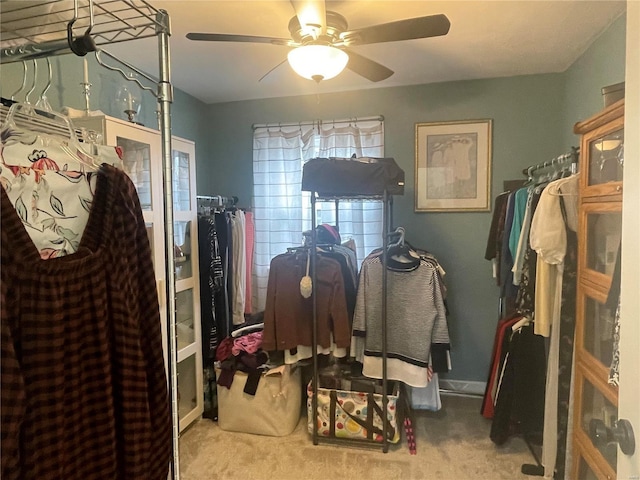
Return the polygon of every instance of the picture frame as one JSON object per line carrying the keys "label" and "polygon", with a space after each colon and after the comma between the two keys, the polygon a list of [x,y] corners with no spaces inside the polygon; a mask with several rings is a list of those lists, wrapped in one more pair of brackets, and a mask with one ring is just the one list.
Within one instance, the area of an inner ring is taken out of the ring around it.
{"label": "picture frame", "polygon": [[492,119],[487,119],[422,123],[415,124],[415,212],[479,212],[490,211],[491,206],[490,199],[491,166],[492,160]]}

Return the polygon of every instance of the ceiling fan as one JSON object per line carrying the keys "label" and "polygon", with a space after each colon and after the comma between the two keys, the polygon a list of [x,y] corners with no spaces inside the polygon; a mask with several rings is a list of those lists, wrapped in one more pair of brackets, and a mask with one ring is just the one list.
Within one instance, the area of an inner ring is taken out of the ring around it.
{"label": "ceiling fan", "polygon": [[[270,37],[245,35],[191,32],[186,35],[188,39],[198,41],[265,43],[269,44],[293,47],[288,56],[289,63],[298,74],[317,82],[334,77],[346,67],[370,81],[377,82],[390,77],[394,72],[386,67],[353,51],[350,47],[371,44],[425,38],[446,35],[451,25],[446,15],[440,14],[401,20],[348,31],[348,24],[345,18],[337,12],[325,9],[325,0],[290,0],[296,14],[289,22],[288,27],[291,39]],[[324,69],[325,62],[328,69]]]}

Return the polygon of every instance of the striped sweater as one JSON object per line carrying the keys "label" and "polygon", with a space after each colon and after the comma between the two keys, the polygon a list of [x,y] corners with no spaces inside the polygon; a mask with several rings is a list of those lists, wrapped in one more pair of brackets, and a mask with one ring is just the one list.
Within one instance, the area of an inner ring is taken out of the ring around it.
{"label": "striped sweater", "polygon": [[[447,352],[449,348],[449,337],[440,277],[432,261],[422,258],[404,270],[398,269],[387,271],[387,356],[390,361],[388,369],[388,377],[415,386],[425,386],[427,382],[426,370],[430,363],[436,372],[447,370]],[[353,327],[352,354],[366,365],[364,371],[367,375],[367,359],[375,358],[380,359],[382,355],[382,265],[380,257],[371,255],[364,261],[361,269]],[[415,379],[424,373],[424,382]],[[368,376],[379,376],[374,373]]]}

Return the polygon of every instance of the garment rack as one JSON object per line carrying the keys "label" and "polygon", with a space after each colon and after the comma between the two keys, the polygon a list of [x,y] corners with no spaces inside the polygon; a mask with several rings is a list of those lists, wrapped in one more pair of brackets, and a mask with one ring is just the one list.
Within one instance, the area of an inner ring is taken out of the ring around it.
{"label": "garment rack", "polygon": [[527,175],[529,181],[533,180],[535,176],[551,171],[557,170],[559,168],[565,168],[568,164],[571,169],[571,174],[576,173],[579,161],[579,155],[580,151],[579,147],[571,147],[571,152],[559,156],[551,160],[536,164],[523,169],[523,174]]}
{"label": "garment rack", "polygon": [[[365,199],[370,200],[383,201],[383,229],[382,238],[383,242],[382,261],[382,291],[381,298],[382,308],[381,312],[382,346],[382,412],[386,415],[388,403],[387,352],[387,300],[386,296],[387,284],[387,251],[390,233],[390,197],[386,188],[381,196],[370,196]],[[313,363],[313,382],[312,411],[314,416],[313,427],[313,444],[317,446],[320,440],[330,443],[343,443],[357,445],[371,445],[371,441],[364,440],[332,439],[320,437],[318,433],[318,425],[315,419],[318,407],[317,394],[319,386],[319,365],[317,348],[318,344],[317,319],[317,300],[316,289],[312,289],[312,301],[313,323],[312,329]],[[336,218],[340,200],[364,200],[363,196],[356,195],[352,197],[347,196],[333,197],[326,197],[316,196],[316,192],[311,192],[312,226],[316,226],[316,201],[334,201],[336,206]],[[310,261],[312,284],[317,284],[316,274],[317,254],[317,231],[314,227],[311,234],[312,239]],[[388,428],[387,422],[383,418],[382,427],[382,451],[387,454],[389,447],[389,441],[387,436]],[[379,447],[379,443],[375,442],[373,446]]]}
{"label": "garment rack", "polygon": [[[571,146],[571,152],[559,156],[551,160],[531,166],[522,171],[528,178],[528,182],[533,182],[537,179],[539,180],[541,175],[553,173],[564,170],[569,166],[571,175],[578,172],[580,148]],[[536,452],[530,439],[527,435],[523,435],[522,437],[532,456],[535,462],[534,464],[521,464],[521,473],[530,476],[544,476],[544,468],[539,456]],[[502,297],[500,300],[502,311]]]}
{"label": "garment rack", "polygon": [[197,195],[196,198],[199,203],[204,204],[211,207],[231,207],[236,205],[238,201],[238,197],[236,196],[229,197],[217,195],[215,196],[207,196]]}
{"label": "garment rack", "polygon": [[173,242],[174,233],[172,175],[171,122],[170,106],[173,100],[170,60],[169,38],[171,34],[169,14],[165,10],[157,9],[145,0],[74,0],[70,3],[51,0],[29,2],[17,2],[9,8],[3,5],[0,26],[2,37],[0,44],[0,60],[6,63],[72,53],[82,57],[92,51],[96,51],[98,46],[145,38],[156,37],[158,42],[158,79],[153,81],[158,89],[154,94],[158,102],[160,114],[159,119],[162,142],[162,150],[166,280],[165,285],[166,308],[168,328],[168,369],[171,415],[172,419],[172,456],[169,475],[174,480],[179,480],[179,458],[178,449],[179,427],[177,390],[176,293]]}
{"label": "garment rack", "polygon": [[[302,179],[302,190],[310,192],[311,210],[311,238],[310,273],[313,285],[317,284],[317,231],[316,202],[335,202],[337,219],[340,201],[355,201],[364,200],[383,201],[382,241],[383,248],[381,257],[382,269],[381,309],[382,377],[382,410],[386,416],[388,404],[387,339],[387,251],[391,221],[392,195],[404,195],[404,173],[395,162],[393,158],[353,158],[314,158],[304,164]],[[382,442],[366,439],[361,440],[323,437],[318,436],[318,424],[316,420],[318,408],[319,371],[318,350],[318,309],[317,288],[312,290],[312,344],[313,372],[311,405],[313,445],[317,445],[321,440],[331,443],[356,444],[362,446],[381,446],[384,453],[388,453],[389,443],[387,422],[382,419]]]}

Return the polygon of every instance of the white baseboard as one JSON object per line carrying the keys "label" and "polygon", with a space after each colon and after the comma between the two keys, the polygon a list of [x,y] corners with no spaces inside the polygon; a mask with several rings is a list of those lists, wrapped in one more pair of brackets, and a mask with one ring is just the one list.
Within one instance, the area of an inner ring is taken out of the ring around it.
{"label": "white baseboard", "polygon": [[461,394],[476,395],[483,396],[486,388],[486,382],[457,380],[439,379],[439,386],[441,390],[447,390],[456,393]]}

